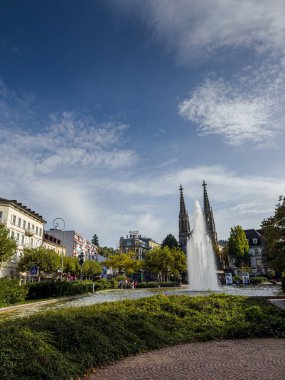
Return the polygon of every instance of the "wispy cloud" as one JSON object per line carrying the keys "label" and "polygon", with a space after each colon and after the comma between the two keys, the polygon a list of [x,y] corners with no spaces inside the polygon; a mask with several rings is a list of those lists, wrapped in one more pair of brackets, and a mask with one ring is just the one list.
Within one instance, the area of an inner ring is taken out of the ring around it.
{"label": "wispy cloud", "polygon": [[176,52],[179,60],[188,63],[194,56],[202,58],[208,57],[218,52],[222,49],[234,49],[242,47],[253,49],[257,52],[275,52],[279,54],[280,50],[284,52],[285,29],[284,25],[285,9],[283,0],[245,0],[241,1],[231,0],[205,0],[201,1],[189,0],[158,0],[154,1],[150,0],[141,1],[131,0],[118,0],[119,4],[131,9],[135,9],[148,25],[153,36],[167,45],[171,50]]}
{"label": "wispy cloud", "polygon": [[207,79],[195,89],[191,93],[189,98],[186,99],[179,104],[179,114],[188,120],[198,124],[198,130],[202,135],[215,134],[224,136],[227,142],[233,145],[240,145],[248,141],[256,143],[269,143],[276,134],[284,128],[285,110],[284,112],[285,97],[284,93],[285,79],[284,71],[285,63],[284,59],[276,64],[265,64],[258,68],[247,68],[239,75],[236,81],[231,83],[227,82],[222,79]]}

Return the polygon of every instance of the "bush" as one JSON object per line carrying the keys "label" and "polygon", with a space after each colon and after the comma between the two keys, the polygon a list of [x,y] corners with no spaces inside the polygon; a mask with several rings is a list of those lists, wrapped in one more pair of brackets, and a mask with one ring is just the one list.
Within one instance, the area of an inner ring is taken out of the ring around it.
{"label": "bush", "polygon": [[253,284],[259,284],[264,282],[268,282],[268,281],[267,277],[259,276],[255,277],[250,277],[250,283]]}
{"label": "bush", "polygon": [[142,282],[137,284],[137,288],[150,288],[167,287],[176,287],[180,285],[176,283],[178,282]]}
{"label": "bush", "polygon": [[1,378],[8,380],[16,379],[27,380],[32,378],[51,380],[66,380],[80,376],[89,369],[115,361],[126,356],[148,350],[185,342],[205,341],[215,339],[243,338],[254,337],[285,337],[285,311],[278,309],[264,299],[219,295],[204,297],[172,296],[159,295],[155,297],[93,305],[88,307],[73,308],[37,313],[30,317],[6,321],[0,324],[1,357],[0,368]]}
{"label": "bush", "polygon": [[12,305],[18,303],[24,302],[26,297],[27,292],[27,288],[24,286],[20,286],[19,284],[19,280],[15,279],[2,278],[1,280],[0,278],[0,306],[7,306]]}
{"label": "bush", "polygon": [[285,291],[285,272],[283,272],[282,275],[282,289],[284,293]]}

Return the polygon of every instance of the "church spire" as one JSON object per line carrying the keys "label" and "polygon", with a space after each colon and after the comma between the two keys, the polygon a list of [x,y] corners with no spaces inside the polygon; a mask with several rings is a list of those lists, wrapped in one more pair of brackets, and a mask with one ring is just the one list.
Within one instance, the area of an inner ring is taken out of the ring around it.
{"label": "church spire", "polygon": [[190,236],[190,226],[188,214],[185,204],[183,193],[183,188],[181,184],[179,189],[180,193],[180,202],[179,223],[179,243],[184,252],[186,253],[187,247],[187,242]]}
{"label": "church spire", "polygon": [[204,179],[202,184],[204,191],[203,189],[204,212],[206,223],[207,233],[208,235],[211,239],[213,245],[217,245],[218,241],[217,239],[217,235],[215,225],[212,208],[210,205],[206,187],[207,185]]}

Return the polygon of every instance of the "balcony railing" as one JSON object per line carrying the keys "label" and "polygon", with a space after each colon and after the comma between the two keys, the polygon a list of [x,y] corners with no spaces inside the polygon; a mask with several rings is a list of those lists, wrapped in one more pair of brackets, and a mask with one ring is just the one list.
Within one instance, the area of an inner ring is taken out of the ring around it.
{"label": "balcony railing", "polygon": [[34,235],[35,233],[35,231],[34,230],[30,228],[31,229],[25,229],[25,236],[29,236],[30,237]]}

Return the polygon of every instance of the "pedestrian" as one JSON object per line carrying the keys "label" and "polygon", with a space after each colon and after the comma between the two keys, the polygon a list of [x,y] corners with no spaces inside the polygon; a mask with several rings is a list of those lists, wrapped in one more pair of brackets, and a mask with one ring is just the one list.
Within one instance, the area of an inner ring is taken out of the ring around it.
{"label": "pedestrian", "polygon": [[138,283],[135,279],[134,284],[134,288],[136,288],[138,284]]}

